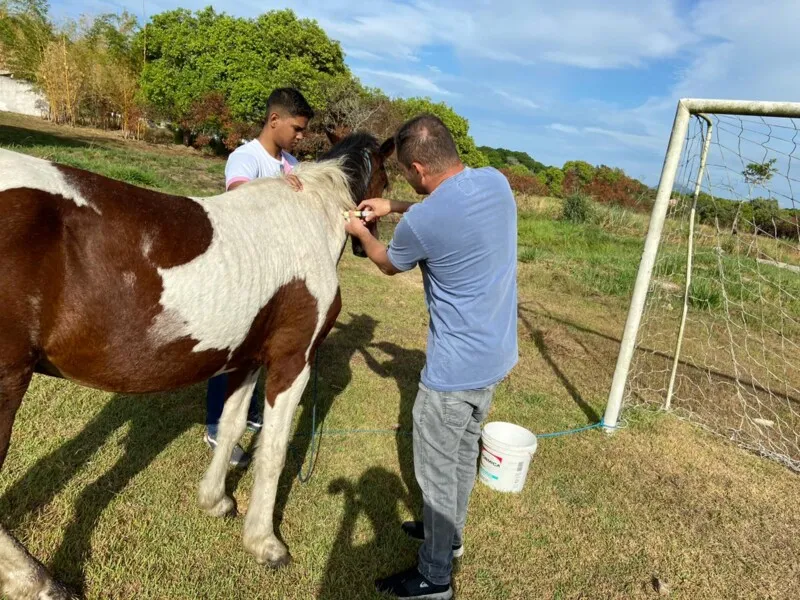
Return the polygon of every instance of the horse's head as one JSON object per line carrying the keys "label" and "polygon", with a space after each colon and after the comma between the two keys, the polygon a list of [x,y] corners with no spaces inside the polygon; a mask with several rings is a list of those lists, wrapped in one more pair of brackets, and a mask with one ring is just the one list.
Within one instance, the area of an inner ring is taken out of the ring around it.
{"label": "horse's head", "polygon": [[[317,160],[343,158],[343,167],[349,178],[351,195],[356,206],[364,199],[380,197],[387,188],[389,181],[384,164],[395,148],[394,138],[390,137],[381,144],[375,136],[365,132],[353,133],[342,137],[331,131],[326,131],[328,137],[332,144],[332,148]],[[353,254],[360,257],[367,257],[360,240],[352,238]],[[366,225],[373,235],[377,235],[377,223],[372,221]]]}

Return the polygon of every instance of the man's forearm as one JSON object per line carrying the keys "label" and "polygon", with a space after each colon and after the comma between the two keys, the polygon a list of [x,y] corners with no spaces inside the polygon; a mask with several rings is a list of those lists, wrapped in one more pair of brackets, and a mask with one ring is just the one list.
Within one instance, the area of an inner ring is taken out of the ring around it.
{"label": "man's forearm", "polygon": [[401,214],[406,212],[414,203],[394,200],[390,200],[390,212],[395,213],[399,213]]}
{"label": "man's forearm", "polygon": [[389,260],[387,248],[378,240],[370,234],[366,234],[359,238],[369,259],[384,273],[388,275],[393,275],[399,272]]}

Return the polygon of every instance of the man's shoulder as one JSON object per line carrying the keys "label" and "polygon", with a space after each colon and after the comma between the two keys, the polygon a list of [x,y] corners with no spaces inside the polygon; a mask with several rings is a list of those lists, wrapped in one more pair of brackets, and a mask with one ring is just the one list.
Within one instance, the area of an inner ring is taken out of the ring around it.
{"label": "man's shoulder", "polygon": [[475,179],[482,180],[488,183],[503,186],[508,186],[508,181],[504,174],[496,168],[491,166],[470,169],[471,173]]}

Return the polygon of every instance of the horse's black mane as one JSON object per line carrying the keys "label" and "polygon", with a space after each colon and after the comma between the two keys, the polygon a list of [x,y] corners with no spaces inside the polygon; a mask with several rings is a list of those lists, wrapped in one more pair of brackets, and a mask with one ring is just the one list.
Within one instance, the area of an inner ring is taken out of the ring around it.
{"label": "horse's black mane", "polygon": [[350,181],[350,189],[353,200],[357,202],[365,196],[371,175],[371,155],[378,150],[380,146],[376,137],[366,132],[356,132],[345,137],[317,159],[319,161],[344,157],[343,168]]}

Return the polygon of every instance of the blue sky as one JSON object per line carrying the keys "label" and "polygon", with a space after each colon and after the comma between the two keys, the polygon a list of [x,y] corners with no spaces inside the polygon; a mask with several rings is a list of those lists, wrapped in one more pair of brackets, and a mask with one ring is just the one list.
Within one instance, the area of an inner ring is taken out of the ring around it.
{"label": "blue sky", "polygon": [[[526,151],[539,161],[558,166],[575,159],[618,167],[651,185],[657,184],[677,100],[681,97],[709,97],[760,100],[800,100],[800,39],[795,28],[800,19],[800,3],[796,0],[624,0],[504,0],[374,0],[361,4],[352,0],[250,1],[144,0],[147,15],[179,7],[198,9],[210,4],[220,11],[239,16],[253,16],[274,8],[292,8],[299,16],[315,18],[331,37],[342,42],[350,68],[365,84],[376,86],[393,96],[426,96],[447,102],[468,119],[476,143]],[[141,16],[142,0],[50,0],[55,18],[127,9]]]}

